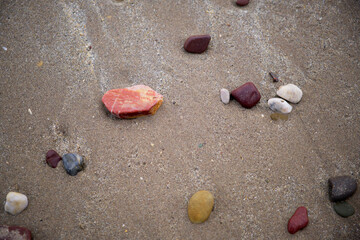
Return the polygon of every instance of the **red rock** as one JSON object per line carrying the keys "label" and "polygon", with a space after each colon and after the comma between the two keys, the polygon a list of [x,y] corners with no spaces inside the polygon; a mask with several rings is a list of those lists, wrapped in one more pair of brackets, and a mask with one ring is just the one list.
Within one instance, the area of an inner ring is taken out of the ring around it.
{"label": "red rock", "polygon": [[154,115],[163,102],[163,96],[159,94],[153,90],[149,87],[144,85],[137,85],[132,87],[121,89],[116,89],[110,90],[103,95],[102,101],[108,110],[117,117],[125,119],[130,118],[134,118],[150,114]]}
{"label": "red rock", "polygon": [[244,107],[247,108],[251,108],[257,104],[260,100],[261,96],[258,90],[255,85],[251,82],[248,82],[243,85],[239,87],[231,92],[231,96],[237,101]]}
{"label": "red rock", "polygon": [[1,225],[0,228],[0,240],[31,240],[32,236],[31,237],[31,232],[27,228],[15,226],[9,226]]}
{"label": "red rock", "polygon": [[49,150],[46,155],[46,160],[47,164],[53,168],[56,168],[58,164],[59,160],[60,162],[62,158],[61,157],[57,152],[53,150]]}
{"label": "red rock", "polygon": [[249,4],[249,0],[237,0],[236,3],[238,6],[245,6]]}
{"label": "red rock", "polygon": [[307,209],[304,207],[302,206],[298,208],[297,209],[292,217],[289,219],[288,224],[288,229],[289,233],[294,234],[299,230],[303,229],[304,228],[308,225],[309,219],[308,221],[308,216]]}
{"label": "red rock", "polygon": [[184,48],[187,52],[194,53],[201,53],[205,51],[206,50],[211,39],[211,36],[209,35],[193,35],[195,36],[191,36],[185,41]]}

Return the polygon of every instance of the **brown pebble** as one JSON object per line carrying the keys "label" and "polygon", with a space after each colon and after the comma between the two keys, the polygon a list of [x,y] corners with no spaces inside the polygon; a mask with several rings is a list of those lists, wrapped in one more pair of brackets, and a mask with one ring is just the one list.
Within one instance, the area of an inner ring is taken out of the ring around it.
{"label": "brown pebble", "polygon": [[288,116],[287,114],[277,113],[272,113],[270,116],[271,119],[275,121],[276,121],[280,119],[281,120],[286,120],[284,121],[288,120]]}
{"label": "brown pebble", "polygon": [[193,35],[195,36],[191,36],[185,41],[184,48],[187,52],[192,53],[202,53],[206,50],[211,39],[211,36],[209,35]]}
{"label": "brown pebble", "polygon": [[238,6],[245,6],[249,4],[249,0],[237,0],[236,3]]}
{"label": "brown pebble", "polygon": [[247,108],[251,108],[257,104],[260,101],[261,97],[260,93],[256,87],[252,82],[247,82],[241,86],[231,92],[231,96],[237,101],[244,107]]}

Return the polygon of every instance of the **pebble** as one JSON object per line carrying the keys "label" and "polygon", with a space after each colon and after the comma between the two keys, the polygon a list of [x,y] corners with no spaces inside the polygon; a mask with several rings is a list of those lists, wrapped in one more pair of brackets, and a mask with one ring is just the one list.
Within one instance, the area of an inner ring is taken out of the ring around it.
{"label": "pebble", "polygon": [[211,39],[211,36],[209,35],[193,35],[195,36],[191,36],[185,41],[184,46],[184,48],[187,52],[192,53],[202,53],[206,50]]}
{"label": "pebble", "polygon": [[286,85],[280,86],[277,92],[277,95],[287,100],[292,103],[296,103],[300,102],[301,99],[303,94],[301,89],[295,85],[293,84],[288,84]]}
{"label": "pebble", "polygon": [[249,0],[237,0],[236,3],[238,6],[245,6],[249,4]]}
{"label": "pebble", "polygon": [[302,206],[298,208],[297,209],[292,217],[289,219],[288,224],[288,232],[292,234],[294,234],[299,230],[303,229],[304,228],[308,225],[309,219],[308,221],[308,216],[307,209],[304,207]]}
{"label": "pebble", "polygon": [[336,202],[333,206],[334,209],[336,213],[342,217],[346,218],[353,215],[355,212],[355,211],[354,207],[345,201],[340,201],[342,202]]}
{"label": "pebble", "polygon": [[276,121],[280,119],[281,120],[286,120],[284,121],[288,120],[288,116],[287,114],[277,113],[272,113],[270,116],[271,119],[275,121]]}
{"label": "pebble", "polygon": [[336,176],[338,177],[333,177],[328,180],[329,190],[329,194],[330,200],[334,202],[337,201],[341,201],[345,200],[350,197],[354,194],[357,188],[357,181],[353,178],[349,176]]}
{"label": "pebble", "polygon": [[290,113],[292,110],[292,106],[289,104],[284,100],[280,98],[272,98],[268,100],[268,104],[271,110],[276,111],[281,113],[286,114]]}
{"label": "pebble", "polygon": [[31,231],[25,227],[13,226],[0,225],[0,239],[3,240],[31,240],[32,238]]}
{"label": "pebble", "polygon": [[63,165],[66,171],[69,175],[74,176],[80,171],[83,170],[83,163],[84,165],[83,159],[80,155],[73,153],[70,153],[62,155]]}
{"label": "pebble", "polygon": [[102,101],[107,109],[114,115],[118,117],[123,119],[134,118],[146,115],[154,115],[161,105],[163,101],[163,96],[159,94],[149,87],[144,85],[138,85],[122,89],[116,89],[110,90],[103,95]]}
{"label": "pebble", "polygon": [[199,191],[194,194],[189,201],[188,206],[188,216],[191,222],[194,223],[202,223],[206,221],[209,217],[213,209],[214,205],[214,198],[212,194],[208,191]]}
{"label": "pebble", "polygon": [[16,192],[9,192],[6,197],[5,210],[7,212],[13,215],[16,215],[22,212],[28,205],[28,200],[26,196],[26,195]]}
{"label": "pebble", "polygon": [[61,157],[57,152],[53,150],[49,150],[46,154],[46,160],[47,164],[53,168],[56,168],[58,164],[59,160],[60,162],[62,158]]}
{"label": "pebble", "polygon": [[224,104],[228,104],[230,100],[230,94],[228,90],[223,88],[223,89],[220,90],[220,96],[221,100]]}
{"label": "pebble", "polygon": [[244,107],[247,108],[251,108],[257,104],[260,100],[261,96],[258,90],[255,85],[251,82],[248,82],[237,88],[231,92],[231,96],[237,101]]}

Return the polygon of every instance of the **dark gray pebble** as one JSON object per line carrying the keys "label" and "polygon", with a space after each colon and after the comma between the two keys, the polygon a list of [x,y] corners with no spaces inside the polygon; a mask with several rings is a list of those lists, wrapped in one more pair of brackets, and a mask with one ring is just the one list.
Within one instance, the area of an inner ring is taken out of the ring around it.
{"label": "dark gray pebble", "polygon": [[84,164],[82,156],[79,155],[74,153],[70,153],[62,155],[63,165],[66,171],[69,175],[74,176],[80,171],[83,170],[83,166]]}
{"label": "dark gray pebble", "polygon": [[346,218],[352,216],[355,212],[355,211],[352,205],[351,205],[345,201],[340,201],[342,202],[336,202],[333,206],[334,209],[336,213],[342,217]]}
{"label": "dark gray pebble", "polygon": [[357,181],[353,178],[349,176],[336,176],[338,177],[333,177],[328,180],[329,188],[329,194],[330,200],[334,202],[338,201],[342,201],[345,200],[350,197],[354,194],[357,188]]}

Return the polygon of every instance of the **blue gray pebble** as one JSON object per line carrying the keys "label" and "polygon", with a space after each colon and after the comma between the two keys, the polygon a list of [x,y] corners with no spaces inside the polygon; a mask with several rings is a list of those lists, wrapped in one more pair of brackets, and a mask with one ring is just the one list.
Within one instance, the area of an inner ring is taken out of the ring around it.
{"label": "blue gray pebble", "polygon": [[74,176],[80,171],[83,170],[83,163],[84,165],[83,157],[77,154],[73,153],[70,153],[62,155],[63,165],[66,171],[69,175]]}

